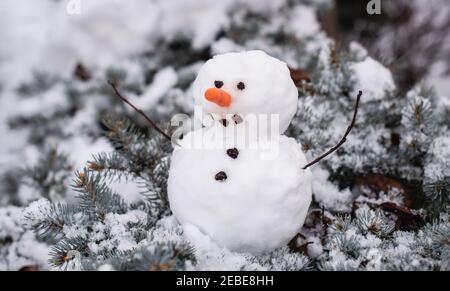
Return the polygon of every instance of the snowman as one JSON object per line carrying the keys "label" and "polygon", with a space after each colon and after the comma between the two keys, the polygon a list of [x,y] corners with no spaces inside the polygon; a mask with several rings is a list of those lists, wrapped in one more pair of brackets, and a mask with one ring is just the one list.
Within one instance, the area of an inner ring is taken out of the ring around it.
{"label": "snowman", "polygon": [[[286,131],[297,110],[298,91],[290,76],[289,69],[285,63],[260,51],[245,51],[237,53],[229,53],[215,56],[203,65],[193,85],[194,103],[202,109],[205,126],[187,133],[177,142],[171,160],[168,183],[168,193],[171,211],[184,229],[195,229],[219,246],[238,252],[263,253],[285,245],[298,233],[304,222],[312,197],[310,169],[302,169],[308,162],[297,141],[282,134]],[[262,117],[275,117],[276,122],[266,122],[262,131]],[[259,133],[267,131],[276,133],[267,137]]]}

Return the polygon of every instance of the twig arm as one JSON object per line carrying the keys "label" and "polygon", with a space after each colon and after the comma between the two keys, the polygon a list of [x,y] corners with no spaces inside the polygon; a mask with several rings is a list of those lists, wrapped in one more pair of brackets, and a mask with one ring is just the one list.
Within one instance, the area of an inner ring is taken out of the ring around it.
{"label": "twig arm", "polygon": [[142,110],[138,108],[125,97],[120,93],[117,87],[115,82],[108,80],[108,83],[112,88],[116,96],[126,103],[137,112],[142,116],[143,116],[146,121],[158,132],[164,136],[167,140],[171,141],[171,140],[170,136],[157,126],[157,124],[150,119]]}
{"label": "twig arm", "polygon": [[303,167],[302,169],[306,169],[311,166],[317,163],[338,149],[345,142],[347,137],[351,131],[355,124],[359,105],[361,96],[362,96],[362,91],[359,91],[358,95],[357,95],[355,107],[353,117],[350,125],[348,126],[346,131],[344,135],[340,141],[333,147],[328,150],[328,151],[316,158],[312,161]]}

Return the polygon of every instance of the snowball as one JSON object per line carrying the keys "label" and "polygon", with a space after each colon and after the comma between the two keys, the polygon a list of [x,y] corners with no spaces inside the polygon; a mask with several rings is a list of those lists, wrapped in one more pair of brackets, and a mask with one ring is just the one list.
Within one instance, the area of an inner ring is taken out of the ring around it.
{"label": "snowball", "polygon": [[[211,129],[197,130],[186,135],[180,143],[181,147],[174,149],[169,173],[168,190],[171,210],[182,225],[189,224],[198,228],[215,242],[232,250],[247,252],[263,252],[285,245],[301,228],[311,201],[310,172],[301,169],[306,163],[306,159],[295,139],[280,136],[278,144],[272,144],[279,147],[277,154],[270,159],[261,159],[261,149],[255,148],[238,147],[238,157],[233,159],[225,153],[227,148],[195,148],[183,147],[193,140],[201,139],[205,136],[215,139],[219,138],[210,132],[224,127],[219,124],[221,128],[215,127]],[[217,181],[214,176],[220,171],[224,171],[228,178],[224,181]],[[225,138],[234,140],[234,136],[225,134]]]}
{"label": "snowball", "polygon": [[[200,70],[193,84],[193,92],[196,105],[202,106],[204,116],[211,113],[219,115],[223,118],[228,114],[238,114],[242,116],[251,115],[276,115],[279,120],[279,132],[282,133],[287,129],[297,110],[298,94],[297,88],[291,78],[287,65],[283,62],[266,54],[264,51],[255,50],[253,51],[245,51],[237,53],[228,53],[216,56],[206,62]],[[208,101],[205,97],[205,93],[208,89],[212,88],[217,80],[222,81],[223,85],[221,89],[230,95],[231,101],[230,106],[221,106],[213,102]],[[246,87],[240,91],[237,87],[238,82],[243,82]]]}
{"label": "snowball", "polygon": [[396,88],[393,80],[392,73],[380,63],[369,57],[364,60],[364,61],[352,64],[351,69],[355,75],[355,83],[354,87],[356,91],[361,90],[363,91],[363,97],[361,98],[361,102],[365,102],[381,100],[387,95],[385,94],[393,93]]}

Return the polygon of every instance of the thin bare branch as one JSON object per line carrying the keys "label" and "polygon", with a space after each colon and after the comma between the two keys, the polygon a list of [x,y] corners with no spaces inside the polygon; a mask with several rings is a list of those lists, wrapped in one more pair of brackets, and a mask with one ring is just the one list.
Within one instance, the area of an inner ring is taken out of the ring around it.
{"label": "thin bare branch", "polygon": [[108,80],[108,84],[111,86],[114,91],[116,96],[120,98],[122,101],[126,103],[142,116],[143,116],[148,123],[158,132],[164,136],[167,140],[171,141],[171,140],[170,136],[157,126],[157,124],[148,117],[142,110],[138,108],[125,97],[121,94],[117,88],[116,83],[110,80]]}
{"label": "thin bare branch", "polygon": [[359,105],[360,99],[362,95],[362,91],[359,91],[356,101],[355,108],[352,120],[345,133],[341,140],[333,147],[323,154],[316,158],[311,162],[304,166],[302,169],[306,169],[311,166],[317,163],[327,156],[329,155],[338,149],[345,142],[348,135],[351,131],[355,124],[357,114]]}

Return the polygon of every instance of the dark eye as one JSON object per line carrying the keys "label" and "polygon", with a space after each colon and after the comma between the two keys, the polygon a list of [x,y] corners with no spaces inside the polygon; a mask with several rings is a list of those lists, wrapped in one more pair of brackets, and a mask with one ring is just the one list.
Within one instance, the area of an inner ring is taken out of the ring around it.
{"label": "dark eye", "polygon": [[244,90],[245,88],[245,84],[243,82],[239,82],[237,85],[237,88],[240,90]]}
{"label": "dark eye", "polygon": [[221,88],[223,86],[223,82],[221,81],[214,81],[214,84],[216,88]]}

